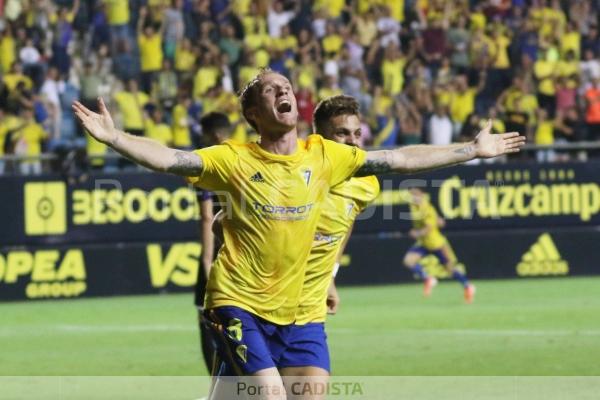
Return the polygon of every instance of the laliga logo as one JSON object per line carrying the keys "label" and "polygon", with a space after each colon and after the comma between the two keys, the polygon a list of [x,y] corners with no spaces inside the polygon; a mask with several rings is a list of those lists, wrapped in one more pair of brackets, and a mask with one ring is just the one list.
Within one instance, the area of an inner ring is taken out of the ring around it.
{"label": "laliga logo", "polygon": [[67,231],[66,194],[66,185],[62,182],[31,182],[24,185],[25,208],[25,230],[26,234],[31,236],[36,235],[63,234]]}

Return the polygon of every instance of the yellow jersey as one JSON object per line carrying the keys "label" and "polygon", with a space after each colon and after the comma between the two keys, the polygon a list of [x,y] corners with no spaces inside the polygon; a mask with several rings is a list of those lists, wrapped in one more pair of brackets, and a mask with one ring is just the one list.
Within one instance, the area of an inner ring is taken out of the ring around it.
{"label": "yellow jersey", "polygon": [[511,43],[511,39],[505,35],[501,35],[493,40],[494,46],[495,60],[493,60],[493,67],[499,69],[506,69],[510,68],[510,60],[509,56],[508,49]]}
{"label": "yellow jersey", "polygon": [[450,93],[449,103],[450,105],[450,115],[455,122],[464,123],[470,114],[474,112],[475,106],[475,101],[477,94],[477,90],[473,88],[467,88],[463,93],[458,92],[454,92]]}
{"label": "yellow jersey", "polygon": [[233,0],[231,3],[233,12],[240,18],[249,14],[250,10],[250,8],[251,0]]}
{"label": "yellow jersey", "polygon": [[404,83],[404,67],[406,63],[406,59],[402,58],[398,58],[393,60],[384,59],[381,67],[381,72],[383,79],[383,86],[385,93],[396,97],[402,90]]}
{"label": "yellow jersey", "polygon": [[114,93],[114,98],[122,115],[122,120],[124,129],[132,129],[139,130],[144,129],[143,112],[143,107],[148,103],[150,99],[148,95],[142,92],[137,92],[136,94],[126,91]]}
{"label": "yellow jersey", "polygon": [[400,22],[404,22],[405,16],[404,12],[405,2],[404,0],[380,0],[380,3],[385,5],[389,8],[390,14],[396,21]]}
{"label": "yellow jersey", "polygon": [[16,47],[14,38],[12,36],[4,35],[0,40],[0,68],[2,73],[7,74],[10,70],[10,68],[16,59],[17,57]]}
{"label": "yellow jersey", "polygon": [[318,92],[317,96],[319,101],[335,96],[344,94],[343,93],[343,92],[340,88],[336,88],[322,87]]}
{"label": "yellow jersey", "polygon": [[474,31],[480,29],[485,29],[487,20],[487,17],[481,12],[475,12],[470,14],[470,28]]}
{"label": "yellow jersey", "polygon": [[179,72],[188,72],[193,70],[196,60],[196,54],[191,50],[184,49],[182,46],[178,45],[175,52],[175,70]]}
{"label": "yellow jersey", "polygon": [[183,148],[191,146],[191,139],[189,130],[188,125],[188,111],[186,107],[182,104],[177,104],[174,108],[172,112],[172,124],[173,142],[173,146],[179,148]]}
{"label": "yellow jersey", "polygon": [[541,94],[549,96],[555,96],[555,81],[556,63],[540,59],[534,63],[534,74],[538,81],[538,90]]}
{"label": "yellow jersey", "polygon": [[309,256],[298,310],[296,316],[296,324],[300,325],[312,322],[325,322],[327,311],[326,303],[328,288],[332,279],[333,268],[345,237],[350,234],[350,230],[356,217],[377,197],[380,191],[379,182],[375,176],[352,178],[331,189],[323,204],[312,248]]}
{"label": "yellow jersey", "polygon": [[195,99],[201,99],[206,93],[210,89],[215,86],[218,82],[220,71],[217,67],[211,66],[201,66],[197,71],[194,78],[193,85],[193,95]]}
{"label": "yellow jersey", "polygon": [[332,53],[336,54],[340,52],[344,44],[344,39],[340,35],[336,34],[331,34],[333,35],[328,35],[324,37],[322,41],[322,45],[323,51],[327,54]]}
{"label": "yellow jersey", "polygon": [[289,35],[284,37],[278,38],[272,38],[272,44],[271,48],[277,50],[281,51],[285,51],[289,50],[292,51],[296,51],[298,47],[298,42],[295,36]]}
{"label": "yellow jersey", "polygon": [[305,271],[322,204],[331,187],[338,185],[350,177],[365,163],[366,151],[327,140],[318,135],[311,135],[305,140],[298,140],[297,152],[290,155],[278,155],[267,152],[256,143],[240,144],[232,141],[195,151],[202,158],[203,168],[199,176],[188,178],[190,183],[216,193],[223,207],[226,217],[223,222],[224,242],[213,265],[208,281],[205,307],[236,306],[275,324],[284,325],[294,322],[303,284]]}
{"label": "yellow jersey", "polygon": [[438,214],[434,206],[426,199],[424,199],[421,205],[410,203],[411,218],[415,229],[422,229],[426,227],[430,228],[429,232],[424,236],[417,240],[417,245],[425,248],[428,250],[437,250],[447,243],[446,239],[440,232],[438,224]]}
{"label": "yellow jersey", "polygon": [[267,68],[270,62],[270,53],[264,49],[263,48],[259,49],[255,52],[255,66],[259,68]]}
{"label": "yellow jersey", "polygon": [[564,34],[560,36],[560,49],[563,56],[569,51],[573,51],[575,55],[575,59],[579,60],[580,58],[581,39],[581,35],[578,31],[569,32]]}
{"label": "yellow jersey", "polygon": [[170,126],[164,123],[155,123],[153,120],[149,119],[146,122],[145,133],[146,137],[153,139],[166,146],[170,146],[173,141],[173,134],[172,130]]}
{"label": "yellow jersey", "polygon": [[[103,155],[107,154],[108,146],[96,140],[90,135],[86,135],[86,148],[88,156]],[[98,167],[104,165],[105,163],[103,158],[91,158],[90,161],[91,165]]]}
{"label": "yellow jersey", "polygon": [[266,33],[253,33],[251,34],[247,34],[244,38],[244,44],[251,50],[255,51],[262,48],[267,48],[271,46],[272,38]]}
{"label": "yellow jersey", "polygon": [[0,119],[0,155],[1,157],[4,153],[5,142],[7,137],[10,132],[15,130],[21,126],[22,122],[20,118],[9,114],[4,116],[4,118]]}
{"label": "yellow jersey", "polygon": [[104,3],[107,4],[107,18],[110,25],[124,25],[128,23],[130,18],[129,9],[129,2],[121,0],[105,0]]}
{"label": "yellow jersey", "polygon": [[260,71],[260,69],[255,66],[245,65],[240,67],[238,75],[238,80],[240,87],[244,86],[254,78]]}
{"label": "yellow jersey", "polygon": [[345,6],[345,0],[317,0],[313,5],[313,10],[318,10],[323,9],[326,11],[327,17],[333,19],[338,18],[341,14]]}
{"label": "yellow jersey", "polygon": [[29,156],[35,156],[42,153],[42,141],[48,138],[48,133],[44,130],[42,126],[34,121],[26,122],[22,128],[15,132],[15,138],[18,141],[17,148],[22,146],[26,149],[25,154]]}
{"label": "yellow jersey", "polygon": [[162,38],[159,33],[155,33],[149,37],[144,34],[138,35],[138,42],[140,57],[140,64],[142,72],[157,71],[161,70],[163,61]]}
{"label": "yellow jersey", "polygon": [[551,120],[544,121],[540,121],[536,130],[535,135],[535,144],[542,145],[550,145],[554,143],[554,122]]}
{"label": "yellow jersey", "polygon": [[19,83],[23,82],[25,89],[30,90],[33,86],[33,82],[28,76],[21,74],[8,73],[3,76],[3,81],[9,92],[11,92],[15,90]]}

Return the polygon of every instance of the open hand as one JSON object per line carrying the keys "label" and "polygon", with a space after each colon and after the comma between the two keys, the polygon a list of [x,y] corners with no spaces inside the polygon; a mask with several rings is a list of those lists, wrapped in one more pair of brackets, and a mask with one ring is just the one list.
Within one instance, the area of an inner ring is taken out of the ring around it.
{"label": "open hand", "polygon": [[520,136],[518,132],[514,132],[498,134],[491,134],[492,125],[492,121],[488,120],[485,126],[476,137],[474,143],[477,158],[490,158],[495,157],[509,153],[515,153],[520,151],[520,149],[525,143],[526,138],[524,136]]}
{"label": "open hand", "polygon": [[114,128],[114,123],[110,114],[108,111],[102,98],[98,98],[98,106],[101,113],[96,113],[90,110],[77,101],[76,101],[71,105],[76,116],[83,126],[90,134],[93,137],[100,142],[110,145],[115,141],[118,136],[118,131]]}

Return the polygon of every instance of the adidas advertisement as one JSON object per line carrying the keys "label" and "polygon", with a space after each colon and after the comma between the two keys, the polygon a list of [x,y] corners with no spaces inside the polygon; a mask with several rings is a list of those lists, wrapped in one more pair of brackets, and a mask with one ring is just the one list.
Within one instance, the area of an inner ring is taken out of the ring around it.
{"label": "adidas advertisement", "polygon": [[569,266],[568,262],[562,259],[559,251],[549,233],[543,233],[527,252],[523,254],[521,261],[517,266],[516,270],[518,276],[561,275],[568,275],[569,271]]}

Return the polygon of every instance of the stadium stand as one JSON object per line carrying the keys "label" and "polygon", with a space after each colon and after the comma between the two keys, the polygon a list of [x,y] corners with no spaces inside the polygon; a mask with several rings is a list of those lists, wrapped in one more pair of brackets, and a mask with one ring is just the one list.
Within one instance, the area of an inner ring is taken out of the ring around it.
{"label": "stadium stand", "polygon": [[103,146],[86,138],[72,116],[70,105],[75,98],[92,108],[99,95],[106,99],[117,116],[117,124],[134,134],[151,136],[174,147],[189,148],[203,145],[198,121],[203,114],[215,110],[226,112],[235,126],[234,139],[242,141],[253,140],[253,133],[241,116],[235,92],[261,68],[268,67],[291,78],[299,101],[301,135],[310,133],[310,116],[317,101],[342,92],[358,98],[365,118],[365,145],[376,147],[420,143],[439,143],[472,139],[484,118],[494,118],[495,131],[518,130],[538,146],[535,155],[520,156],[540,161],[562,161],[596,155],[589,145],[563,145],[578,142],[600,141],[600,43],[598,36],[598,1],[521,0],[337,0],[333,1],[233,0],[84,0],[0,0],[0,173],[38,174],[42,171],[132,168],[130,164],[120,162]]}

